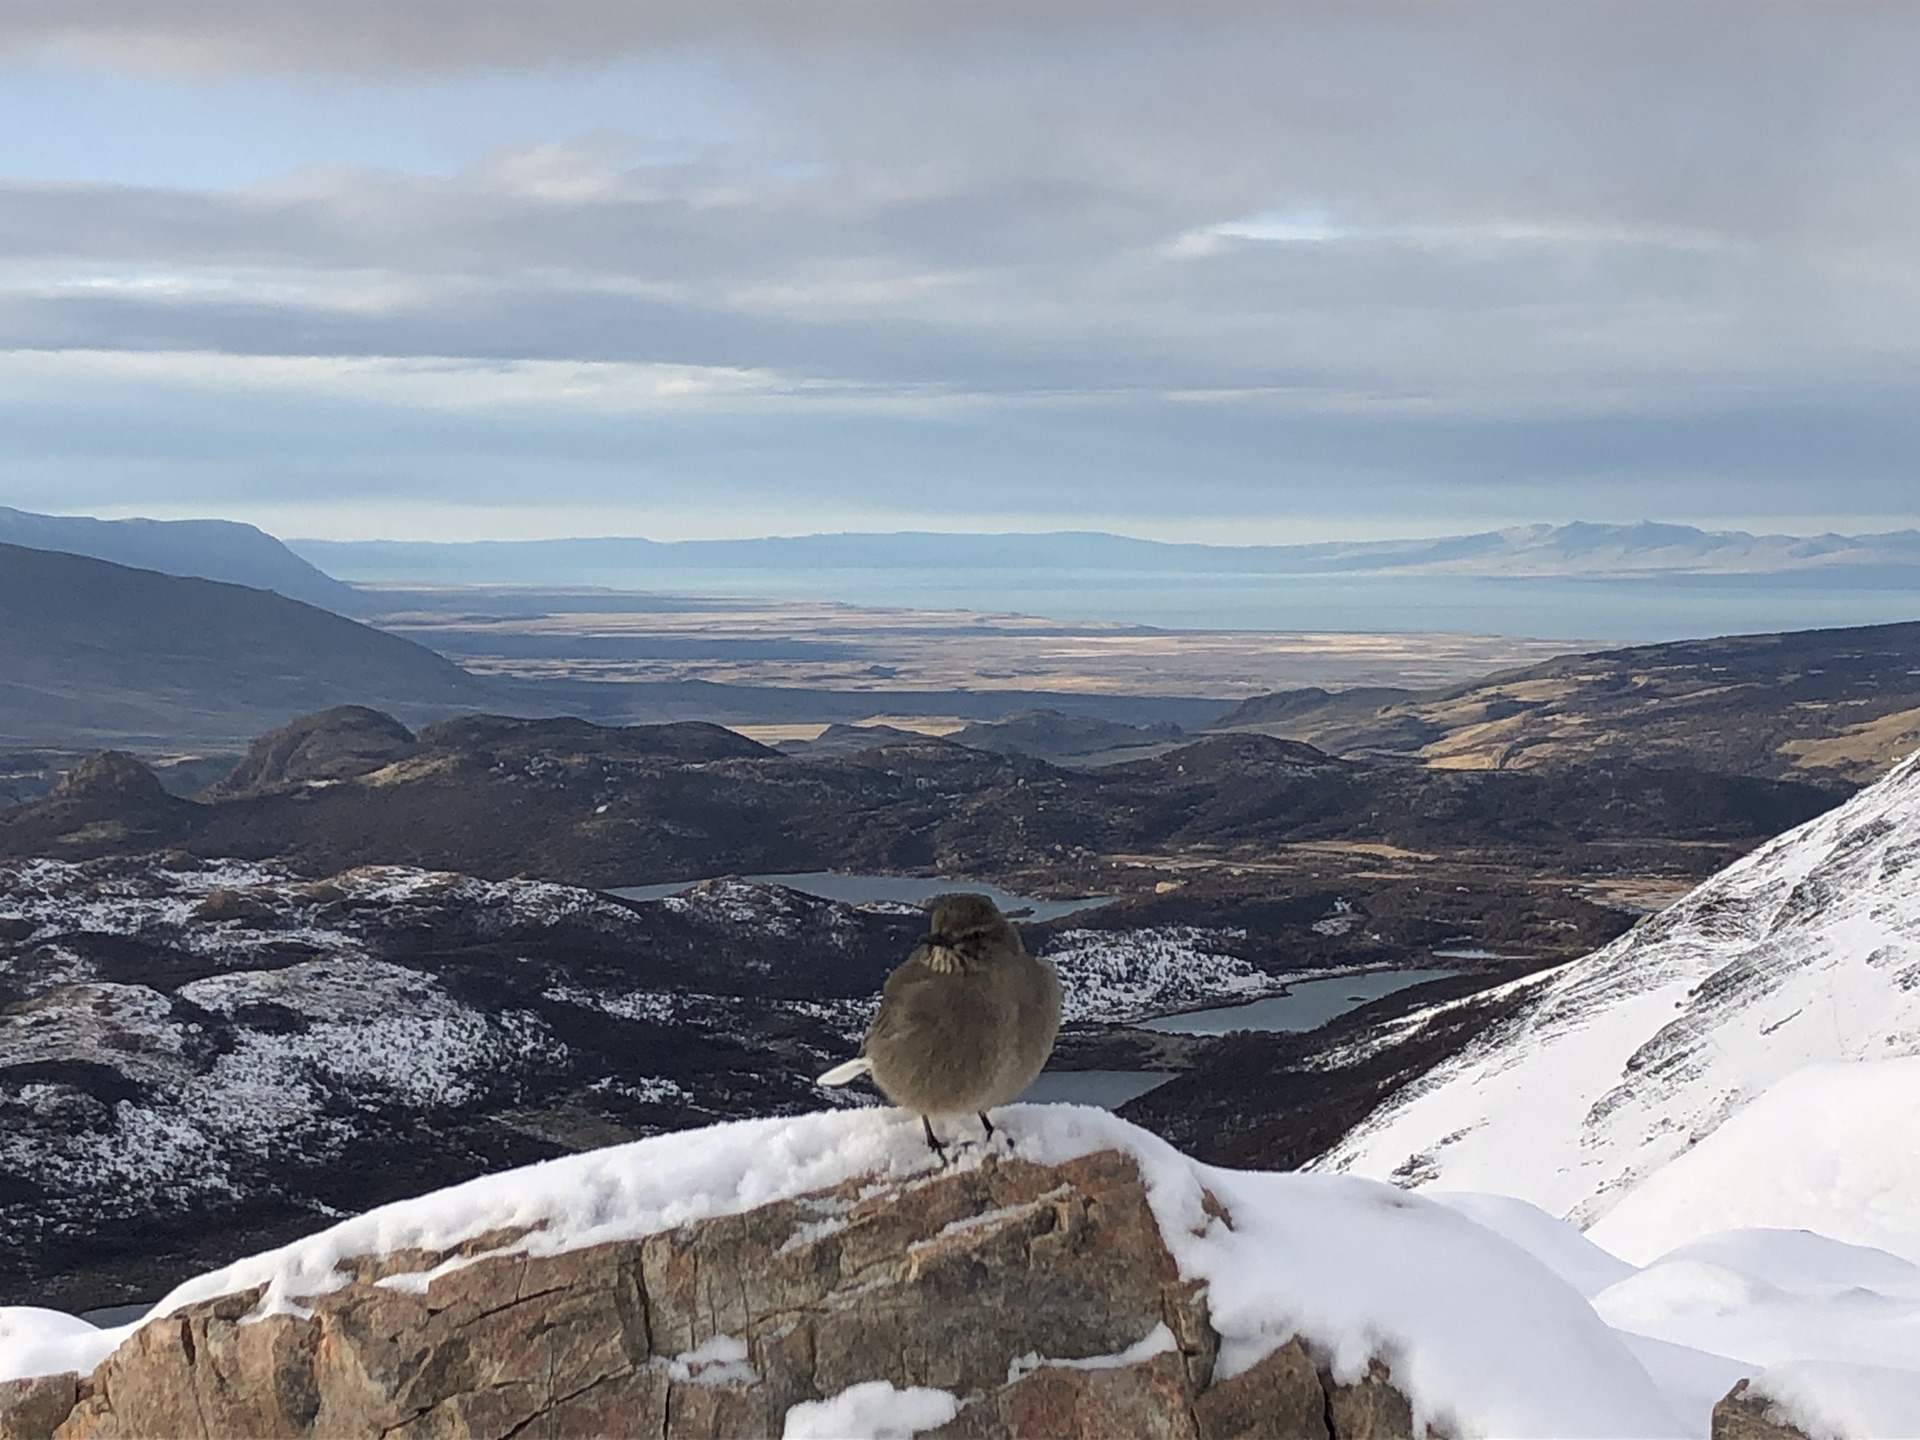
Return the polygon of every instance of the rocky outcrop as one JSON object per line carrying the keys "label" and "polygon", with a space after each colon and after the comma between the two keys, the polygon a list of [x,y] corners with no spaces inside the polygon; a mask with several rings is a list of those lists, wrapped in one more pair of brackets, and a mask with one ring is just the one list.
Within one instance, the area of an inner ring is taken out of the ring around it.
{"label": "rocky outcrop", "polygon": [[1711,1421],[1710,1440],[1809,1440],[1804,1431],[1787,1421],[1777,1410],[1770,1397],[1753,1388],[1749,1380],[1743,1379],[1713,1407]]}
{"label": "rocky outcrop", "polygon": [[418,747],[413,733],[391,716],[364,706],[348,705],[305,716],[256,739],[233,772],[205,792],[207,799],[231,799],[366,775],[411,755]]}
{"label": "rocky outcrop", "polygon": [[1297,1337],[1238,1375],[1216,1377],[1217,1342],[1202,1286],[1182,1279],[1163,1242],[1134,1161],[1111,1150],[1050,1167],[1007,1158],[900,1184],[865,1179],[632,1240],[540,1255],[537,1232],[493,1232],[449,1254],[408,1252],[357,1258],[340,1288],[311,1298],[304,1313],[257,1315],[258,1289],[201,1302],[147,1323],[88,1377],[49,1377],[0,1400],[0,1435],[36,1440],[153,1436],[629,1436],[749,1436],[781,1434],[789,1409],[874,1383],[948,1392],[958,1411],[930,1435],[981,1440],[1021,1437],[1361,1437],[1412,1436],[1412,1410],[1381,1365],[1355,1385],[1335,1385]]}

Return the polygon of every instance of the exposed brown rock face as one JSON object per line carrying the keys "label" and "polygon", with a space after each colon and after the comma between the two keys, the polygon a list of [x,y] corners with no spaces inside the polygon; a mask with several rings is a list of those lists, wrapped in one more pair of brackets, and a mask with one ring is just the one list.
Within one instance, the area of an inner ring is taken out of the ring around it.
{"label": "exposed brown rock face", "polygon": [[1714,1406],[1711,1419],[1710,1440],[1809,1440],[1804,1431],[1788,1422],[1775,1411],[1769,1397],[1752,1389],[1749,1381],[1743,1379]]}
{"label": "exposed brown rock face", "polygon": [[[779,1435],[789,1408],[871,1381],[951,1391],[964,1408],[935,1434],[951,1440],[1133,1436],[1201,1440],[1262,1436],[1344,1440],[1411,1434],[1411,1411],[1380,1367],[1357,1387],[1331,1386],[1296,1339],[1241,1375],[1213,1383],[1217,1342],[1201,1288],[1178,1277],[1131,1160],[1109,1151],[1050,1168],[1010,1158],[900,1186],[860,1181],[648,1237],[541,1257],[497,1253],[521,1235],[485,1236],[454,1256],[413,1253],[364,1259],[344,1287],[311,1300],[311,1314],[249,1320],[258,1291],[203,1302],[146,1325],[88,1378],[52,1377],[0,1391],[0,1435],[9,1440],[106,1440],[110,1437],[506,1437]],[[422,1285],[414,1277],[450,1259],[464,1262]]]}

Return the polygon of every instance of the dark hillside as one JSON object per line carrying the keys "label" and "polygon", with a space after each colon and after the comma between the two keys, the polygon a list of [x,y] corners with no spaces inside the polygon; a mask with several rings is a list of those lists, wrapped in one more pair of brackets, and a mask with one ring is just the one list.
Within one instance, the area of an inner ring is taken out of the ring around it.
{"label": "dark hillside", "polygon": [[0,543],[63,552],[175,576],[201,578],[274,591],[289,598],[344,613],[361,613],[358,592],[299,557],[279,540],[251,525],[221,520],[98,519],[94,517],[43,515],[0,506]]}
{"label": "dark hillside", "polygon": [[349,703],[370,704],[416,722],[484,706],[494,696],[483,682],[419,645],[269,591],[136,569],[76,555],[0,544],[0,742],[78,746],[91,739],[124,748],[142,744],[233,744],[313,710]]}

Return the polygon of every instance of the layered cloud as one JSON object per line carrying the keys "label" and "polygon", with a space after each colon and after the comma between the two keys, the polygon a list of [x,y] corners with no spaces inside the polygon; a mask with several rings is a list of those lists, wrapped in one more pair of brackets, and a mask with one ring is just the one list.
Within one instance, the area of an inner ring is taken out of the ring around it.
{"label": "layered cloud", "polygon": [[[0,328],[15,503],[90,502],[131,480],[125,441],[150,428],[145,476],[246,475],[258,503],[274,498],[274,434],[297,467],[421,487],[522,485],[529,466],[574,506],[708,485],[733,508],[810,486],[834,514],[902,507],[901,490],[933,486],[943,506],[1145,523],[1196,504],[1219,516],[1456,511],[1464,518],[1896,514],[1911,503],[1909,395],[1920,350],[1920,280],[1909,255],[1920,209],[1920,113],[1905,72],[1920,14],[1895,7],[1116,4],[728,3],[96,3],[66,0],[0,13],[0,51],[45,91],[112,84],[127,106],[194,115],[193,142],[148,182],[109,106],[97,107],[65,175],[0,164]],[[262,157],[238,184],[206,153],[223,125]],[[232,414],[264,390],[283,430]]]}

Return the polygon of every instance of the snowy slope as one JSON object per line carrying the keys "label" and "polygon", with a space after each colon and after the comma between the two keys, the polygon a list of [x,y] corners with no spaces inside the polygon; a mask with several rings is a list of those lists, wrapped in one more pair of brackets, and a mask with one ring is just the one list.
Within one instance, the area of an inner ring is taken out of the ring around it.
{"label": "snowy slope", "polygon": [[1892,1252],[1920,1267],[1920,1056],[1892,1060],[1806,1067],[1778,1083],[1691,1150],[1643,1181],[1590,1230],[1590,1237],[1613,1252],[1639,1264],[1722,1230],[1743,1229],[1807,1230],[1840,1242]]}
{"label": "snowy slope", "polygon": [[1771,842],[1612,945],[1526,983],[1535,991],[1525,1008],[1383,1106],[1319,1162],[1319,1168],[1444,1189],[1487,1190],[1520,1196],[1585,1228],[1650,1176],[1701,1142],[1773,1084],[1809,1064],[1896,1058],[1920,1052],[1920,755],[1839,808]]}

